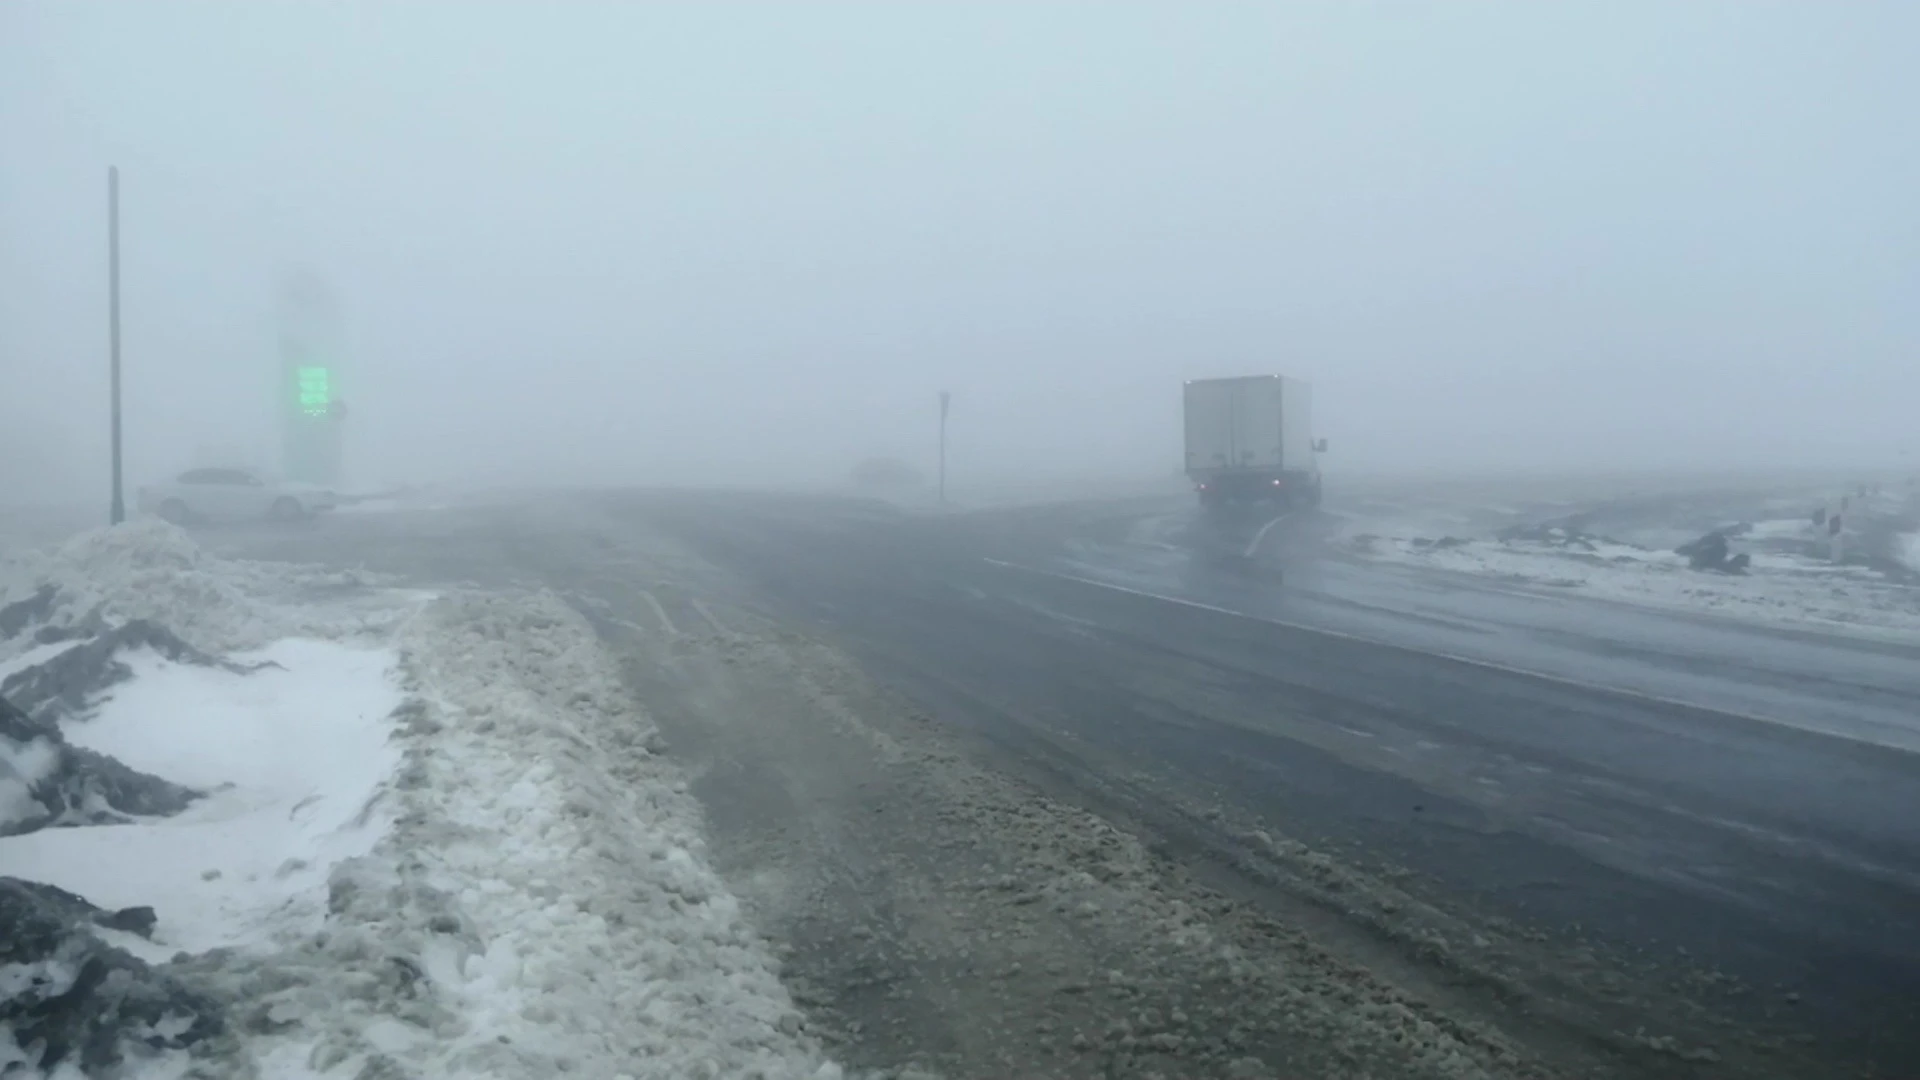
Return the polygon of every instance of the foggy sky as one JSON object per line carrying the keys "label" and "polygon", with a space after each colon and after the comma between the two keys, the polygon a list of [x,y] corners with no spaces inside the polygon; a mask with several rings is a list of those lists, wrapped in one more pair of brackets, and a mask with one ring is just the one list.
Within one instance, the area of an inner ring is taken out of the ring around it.
{"label": "foggy sky", "polygon": [[205,447],[271,461],[275,287],[289,268],[311,267],[340,295],[348,340],[341,370],[358,480],[831,482],[870,453],[932,462],[937,390],[951,388],[957,474],[1170,473],[1178,467],[1181,378],[1278,371],[1313,381],[1328,471],[1920,463],[1920,71],[1909,63],[1920,12],[1912,3],[1274,4],[977,3],[896,4],[65,3],[5,0],[0,23],[0,498],[94,497],[106,461],[105,178],[109,163],[123,170],[127,448],[134,481],[177,471]]}

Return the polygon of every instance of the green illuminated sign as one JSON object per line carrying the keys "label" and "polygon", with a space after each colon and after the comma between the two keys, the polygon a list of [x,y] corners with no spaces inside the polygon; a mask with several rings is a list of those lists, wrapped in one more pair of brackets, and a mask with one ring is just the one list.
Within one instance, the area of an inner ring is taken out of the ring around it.
{"label": "green illuminated sign", "polygon": [[296,401],[299,412],[309,416],[322,417],[328,415],[332,400],[330,369],[322,366],[302,366],[295,369]]}

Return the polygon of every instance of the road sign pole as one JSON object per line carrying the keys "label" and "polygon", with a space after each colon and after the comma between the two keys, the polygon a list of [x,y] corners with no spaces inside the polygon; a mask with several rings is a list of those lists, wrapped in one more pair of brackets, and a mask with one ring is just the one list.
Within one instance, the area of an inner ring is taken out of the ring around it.
{"label": "road sign pole", "polygon": [[119,217],[119,179],[117,166],[112,166],[108,172],[109,202],[109,301],[111,432],[111,495],[110,520],[113,525],[125,521],[122,462],[120,284]]}

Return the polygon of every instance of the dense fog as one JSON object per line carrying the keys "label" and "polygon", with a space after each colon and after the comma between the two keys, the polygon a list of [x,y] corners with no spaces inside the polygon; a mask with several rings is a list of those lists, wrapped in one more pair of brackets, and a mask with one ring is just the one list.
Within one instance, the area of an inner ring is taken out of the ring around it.
{"label": "dense fog", "polygon": [[1279,4],[66,4],[12,0],[0,21],[0,497],[36,501],[96,498],[107,462],[106,169],[122,170],[126,450],[130,483],[214,459],[274,464],[280,290],[298,273],[320,280],[338,303],[337,361],[350,482],[839,484],[858,460],[889,455],[931,470],[940,390],[951,390],[953,472],[970,478],[1171,475],[1180,467],[1180,380],[1278,371],[1312,381],[1327,471],[1920,466],[1920,147],[1911,120],[1920,11],[1902,4],[1283,5]]}

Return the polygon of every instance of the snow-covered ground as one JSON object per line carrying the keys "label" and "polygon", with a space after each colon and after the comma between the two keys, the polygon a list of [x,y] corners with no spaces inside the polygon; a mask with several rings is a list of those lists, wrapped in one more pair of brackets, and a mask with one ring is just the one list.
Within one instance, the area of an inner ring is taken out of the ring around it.
{"label": "snow-covered ground", "polygon": [[[1388,499],[1372,520],[1356,515],[1343,542],[1348,551],[1365,558],[1486,577],[1523,587],[1553,589],[1650,606],[1910,639],[1920,635],[1920,534],[1905,531],[1920,512],[1905,489],[1850,495],[1838,562],[1826,527],[1816,524],[1812,510],[1837,505],[1840,493],[1797,489],[1773,492],[1661,493],[1581,505],[1465,503],[1451,508],[1435,504],[1397,510]],[[1730,551],[1751,560],[1743,574],[1697,569],[1674,549],[1710,530],[1725,530]]]}
{"label": "snow-covered ground", "polygon": [[1916,573],[1920,573],[1920,531],[1899,533],[1896,542],[1895,555],[1903,564]]}
{"label": "snow-covered ground", "polygon": [[269,943],[286,934],[309,935],[322,928],[327,871],[345,859],[367,854],[392,822],[377,797],[399,763],[398,749],[388,742],[389,717],[402,699],[389,674],[397,658],[392,650],[290,638],[234,660],[268,662],[275,666],[246,674],[167,661],[148,652],[125,658],[135,672],[89,720],[63,725],[69,744],[108,755],[138,770],[208,793],[181,815],[108,827],[50,828],[0,840],[0,864],[9,875],[55,884],[108,909],[150,905],[160,917],[150,942],[129,936],[120,943],[149,961],[164,961],[175,952]]}
{"label": "snow-covered ground", "polygon": [[[706,859],[700,813],[586,622],[551,595],[425,594],[330,571],[215,559],[165,523],[142,522],[91,533],[0,568],[0,690],[21,697],[0,735],[0,965],[0,1072],[10,1080],[75,1076],[456,1077],[836,1077],[778,979],[776,963]],[[179,635],[163,649],[132,646],[85,666],[65,662],[144,618]]]}
{"label": "snow-covered ground", "polygon": [[1353,538],[1350,549],[1364,556],[1444,570],[1483,575],[1515,584],[1569,589],[1606,599],[1781,623],[1801,623],[1920,637],[1920,588],[1891,582],[1873,571],[1777,556],[1756,555],[1747,575],[1726,575],[1690,570],[1687,560],[1674,553],[1600,541],[1591,549],[1578,545],[1564,547],[1519,540],[1440,541],[1363,536]]}

